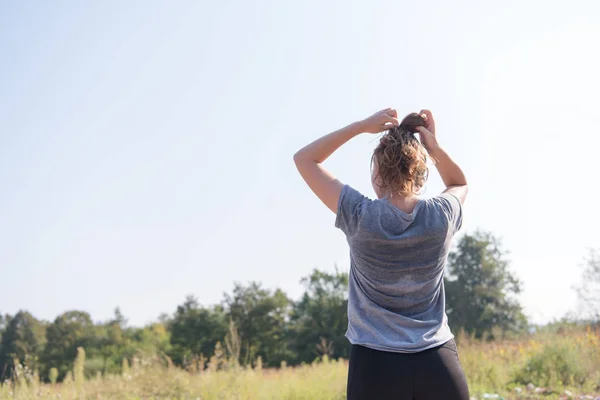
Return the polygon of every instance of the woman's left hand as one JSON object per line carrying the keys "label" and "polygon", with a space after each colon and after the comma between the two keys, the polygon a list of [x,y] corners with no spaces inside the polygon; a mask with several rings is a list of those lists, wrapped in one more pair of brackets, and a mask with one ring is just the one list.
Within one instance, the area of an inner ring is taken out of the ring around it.
{"label": "woman's left hand", "polygon": [[364,132],[371,133],[378,133],[399,125],[397,117],[397,110],[390,108],[382,110],[361,121],[362,129]]}

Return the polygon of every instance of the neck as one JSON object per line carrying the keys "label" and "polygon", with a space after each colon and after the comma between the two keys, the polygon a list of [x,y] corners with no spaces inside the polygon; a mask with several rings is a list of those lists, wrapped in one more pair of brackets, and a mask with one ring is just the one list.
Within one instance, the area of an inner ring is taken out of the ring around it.
{"label": "neck", "polygon": [[397,201],[411,201],[418,200],[418,196],[416,194],[412,194],[408,196],[404,196],[398,192],[394,192],[389,191],[381,193],[377,198],[384,199],[392,200]]}
{"label": "neck", "polygon": [[405,212],[411,214],[414,208],[420,199],[417,195],[403,196],[398,193],[388,193],[383,196],[379,198],[385,199],[396,207]]}

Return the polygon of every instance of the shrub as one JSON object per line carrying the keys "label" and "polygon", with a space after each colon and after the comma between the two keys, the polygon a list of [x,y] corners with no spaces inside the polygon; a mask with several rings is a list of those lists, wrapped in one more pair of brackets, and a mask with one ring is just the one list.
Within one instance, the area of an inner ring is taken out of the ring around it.
{"label": "shrub", "polygon": [[581,354],[576,346],[565,343],[550,342],[542,346],[540,350],[529,358],[524,366],[515,372],[514,379],[515,383],[527,384],[531,382],[538,385],[549,386],[582,385],[585,381],[588,374],[582,359]]}

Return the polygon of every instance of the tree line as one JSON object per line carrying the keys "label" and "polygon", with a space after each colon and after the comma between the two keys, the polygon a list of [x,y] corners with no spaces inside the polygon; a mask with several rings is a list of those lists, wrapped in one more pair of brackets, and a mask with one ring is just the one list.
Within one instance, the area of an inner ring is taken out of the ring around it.
{"label": "tree line", "polygon": [[[215,351],[226,352],[243,366],[260,362],[266,366],[292,365],[311,362],[320,357],[348,358],[350,345],[346,339],[348,272],[337,270],[329,272],[316,269],[300,281],[306,289],[299,300],[293,300],[284,291],[267,289],[255,281],[247,284],[236,283],[231,293],[226,293],[219,305],[201,306],[195,297],[188,296],[172,315],[163,315],[155,322],[142,327],[130,327],[118,307],[110,320],[95,324],[85,311],[67,311],[52,321],[40,321],[26,311],[20,311],[14,315],[0,315],[0,382],[11,377],[16,362],[38,371],[42,380],[58,373],[58,380],[63,379],[71,369],[79,347],[83,347],[87,354],[85,368],[87,375],[119,372],[123,361],[139,357],[167,356],[173,363],[187,368],[203,366]],[[516,296],[521,292],[520,282],[510,270],[508,260],[499,240],[490,233],[478,232],[462,235],[449,257],[445,283],[449,323],[456,334],[460,329],[473,336],[493,338],[499,335],[519,334],[527,330],[527,322]]]}

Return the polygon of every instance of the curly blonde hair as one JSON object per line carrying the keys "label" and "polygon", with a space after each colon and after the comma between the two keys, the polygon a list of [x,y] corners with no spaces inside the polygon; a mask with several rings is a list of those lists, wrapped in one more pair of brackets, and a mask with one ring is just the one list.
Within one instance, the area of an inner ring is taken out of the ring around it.
{"label": "curly blonde hair", "polygon": [[390,129],[381,137],[380,141],[373,154],[371,164],[377,166],[377,175],[375,180],[379,188],[392,194],[399,194],[405,197],[420,193],[428,177],[427,152],[414,135],[417,126],[426,126],[424,118],[416,113],[411,113],[405,117],[399,125]]}

